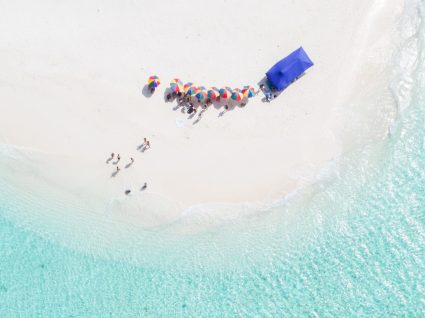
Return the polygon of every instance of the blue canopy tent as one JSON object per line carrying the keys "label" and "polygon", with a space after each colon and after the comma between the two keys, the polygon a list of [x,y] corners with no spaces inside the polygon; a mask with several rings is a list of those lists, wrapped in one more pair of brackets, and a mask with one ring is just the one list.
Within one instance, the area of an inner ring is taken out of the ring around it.
{"label": "blue canopy tent", "polygon": [[314,65],[301,46],[300,48],[289,55],[278,62],[266,73],[267,78],[270,84],[279,91],[283,90],[289,86],[289,85],[309,68]]}

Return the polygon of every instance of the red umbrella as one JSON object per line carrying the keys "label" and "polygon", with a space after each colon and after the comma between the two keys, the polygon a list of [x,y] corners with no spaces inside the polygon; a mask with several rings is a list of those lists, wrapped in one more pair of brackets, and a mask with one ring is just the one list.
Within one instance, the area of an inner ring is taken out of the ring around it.
{"label": "red umbrella", "polygon": [[244,97],[243,93],[237,90],[234,90],[232,93],[231,98],[236,101],[241,101]]}
{"label": "red umbrella", "polygon": [[230,91],[227,87],[225,88],[220,89],[220,97],[224,99],[227,99],[231,97],[232,93],[231,89]]}

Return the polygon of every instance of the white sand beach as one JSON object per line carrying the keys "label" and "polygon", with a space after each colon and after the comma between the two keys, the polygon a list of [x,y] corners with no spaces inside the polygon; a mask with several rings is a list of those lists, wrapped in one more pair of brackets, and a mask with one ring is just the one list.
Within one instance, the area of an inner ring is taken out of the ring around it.
{"label": "white sand beach", "polygon": [[[117,197],[122,198],[126,189],[132,189],[132,196],[151,196],[155,202],[168,202],[174,207],[167,217],[176,219],[188,207],[203,204],[267,203],[282,198],[292,191],[312,182],[327,163],[354,147],[384,137],[396,109],[391,99],[386,68],[390,62],[395,36],[395,22],[403,7],[403,0],[260,1],[256,2],[230,1],[199,2],[143,1],[63,2],[45,1],[9,1],[0,4],[0,139],[3,145],[15,145],[31,164],[31,171],[22,168],[25,162],[16,163],[16,168],[2,173],[2,177],[29,191],[37,191],[47,185],[84,199],[89,198],[107,203]],[[164,92],[173,77],[204,86],[255,87],[272,65],[302,45],[315,64],[307,73],[270,103],[262,102],[262,94],[250,99],[245,108],[238,107],[219,116],[223,109],[209,108],[198,122],[165,101]],[[160,76],[161,84],[152,97],[145,96],[142,91],[149,75]],[[106,162],[111,152],[121,155],[119,174],[111,177],[117,165]],[[143,153],[137,149],[146,136],[152,147]],[[128,209],[145,204],[142,199],[128,205]],[[127,212],[136,223],[139,214]],[[145,191],[139,191],[145,181],[149,185]],[[125,169],[133,156],[135,163]]]}

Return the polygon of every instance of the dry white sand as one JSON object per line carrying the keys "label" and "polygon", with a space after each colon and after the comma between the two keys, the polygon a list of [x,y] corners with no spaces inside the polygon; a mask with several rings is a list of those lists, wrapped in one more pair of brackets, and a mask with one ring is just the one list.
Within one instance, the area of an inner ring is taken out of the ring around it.
{"label": "dry white sand", "polygon": [[[350,148],[354,136],[371,131],[376,136],[386,134],[386,117],[391,117],[391,106],[387,115],[379,119],[371,92],[386,89],[385,65],[390,61],[395,22],[404,1],[360,0],[298,1],[223,1],[205,2],[193,1],[74,1],[62,2],[46,1],[3,1],[0,6],[0,142],[16,146],[28,157],[37,173],[21,184],[37,189],[38,176],[46,183],[79,196],[92,197],[106,202],[121,197],[126,189],[131,188],[134,196],[152,196],[151,206],[165,202],[177,208],[169,214],[175,217],[189,206],[208,203],[268,202],[282,197],[300,186],[312,181],[325,164]],[[251,99],[246,107],[235,109],[219,116],[222,109],[209,109],[198,123],[164,101],[164,91],[173,77],[208,87],[257,85],[271,65],[302,45],[316,65],[303,77],[270,103],[262,103],[261,96]],[[150,99],[141,93],[148,76],[157,73],[163,83]],[[116,165],[104,163],[112,151],[121,155],[120,172],[111,178]],[[137,150],[146,136],[153,146],[143,154]],[[13,174],[14,182],[28,178],[28,172],[18,169]],[[130,168],[124,168],[131,156],[136,160]],[[149,183],[146,192],[138,191],[144,182]],[[137,199],[128,209],[146,203]]]}

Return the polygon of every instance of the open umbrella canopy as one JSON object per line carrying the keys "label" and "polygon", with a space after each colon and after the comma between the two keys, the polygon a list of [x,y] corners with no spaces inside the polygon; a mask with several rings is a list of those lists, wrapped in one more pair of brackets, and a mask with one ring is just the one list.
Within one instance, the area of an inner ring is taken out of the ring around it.
{"label": "open umbrella canopy", "polygon": [[194,83],[190,82],[186,82],[188,83],[184,84],[184,90],[188,89],[189,87],[194,86]]}
{"label": "open umbrella canopy", "polygon": [[204,91],[207,89],[203,86],[199,86],[198,89]]}
{"label": "open umbrella canopy", "polygon": [[231,98],[236,101],[241,101],[244,97],[243,93],[240,91],[234,90],[232,93]]}
{"label": "open umbrella canopy", "polygon": [[180,80],[176,78],[170,82],[170,87],[172,91],[176,93],[184,91],[183,90],[183,82]]}
{"label": "open umbrella canopy", "polygon": [[160,84],[160,80],[158,76],[154,75],[148,78],[148,85],[154,88],[158,87]]}
{"label": "open umbrella canopy", "polygon": [[243,93],[245,97],[250,98],[256,95],[254,94],[256,93],[254,88],[249,86],[245,86],[242,90],[242,94]]}
{"label": "open umbrella canopy", "polygon": [[232,96],[232,91],[227,88],[221,88],[220,90],[220,94],[221,98],[226,99],[230,98],[231,94]]}
{"label": "open umbrella canopy", "polygon": [[190,96],[191,96],[195,95],[198,91],[198,88],[194,86],[192,86],[188,87],[186,90],[185,88],[185,93]]}
{"label": "open umbrella canopy", "polygon": [[196,89],[197,88],[193,85],[194,84],[190,82],[185,84],[183,90],[184,88],[184,92],[186,95],[188,91],[192,89]]}
{"label": "open umbrella canopy", "polygon": [[180,79],[174,78],[170,83],[170,87],[172,91],[176,93],[184,91],[183,90],[183,83]]}
{"label": "open umbrella canopy", "polygon": [[218,89],[214,87],[212,87],[208,90],[207,94],[208,98],[213,99],[218,99],[216,98],[220,96],[220,93]]}
{"label": "open umbrella canopy", "polygon": [[198,91],[195,96],[199,101],[203,101],[206,98],[207,94],[204,90],[198,90]]}

